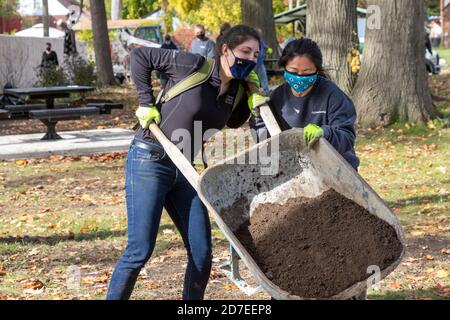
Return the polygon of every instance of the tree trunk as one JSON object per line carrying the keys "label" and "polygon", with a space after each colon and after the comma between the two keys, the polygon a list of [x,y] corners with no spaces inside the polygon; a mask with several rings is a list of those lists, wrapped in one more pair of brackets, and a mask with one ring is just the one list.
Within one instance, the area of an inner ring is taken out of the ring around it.
{"label": "tree trunk", "polygon": [[45,37],[49,37],[49,13],[48,0],[42,0],[42,10],[43,8],[42,16],[43,22],[43,36]]}
{"label": "tree trunk", "polygon": [[323,55],[324,67],[327,73],[334,82],[346,93],[350,94],[355,83],[356,75],[352,71],[351,59],[354,55],[358,44],[357,27],[357,16],[356,12],[357,4],[357,0],[308,0],[307,31],[307,36],[317,42],[321,49]]}
{"label": "tree trunk", "polygon": [[[361,69],[353,94],[358,113],[358,122],[365,127],[385,126],[397,121],[423,123],[436,116],[436,111],[432,103],[428,82],[428,76],[425,65],[424,30],[424,8],[422,0],[368,0],[369,9],[372,4],[375,11],[369,10],[365,37],[365,46]],[[379,13],[379,22],[375,22]],[[375,9],[379,7],[379,12]]]}
{"label": "tree trunk", "polygon": [[123,8],[122,4],[122,0],[112,0],[111,5],[111,19],[113,20],[117,20],[122,19],[122,8]]}
{"label": "tree trunk", "polygon": [[111,85],[115,84],[110,51],[110,45],[108,33],[106,10],[104,1],[90,1],[91,9],[92,30],[93,32],[94,46],[96,65],[98,79],[101,84],[107,85]]}
{"label": "tree trunk", "polygon": [[162,0],[161,3],[161,8],[163,11],[163,22],[164,20],[163,29],[163,33],[165,34],[170,34],[168,33],[172,32],[172,18],[169,12],[168,7],[168,1],[166,0]]}
{"label": "tree trunk", "polygon": [[276,38],[275,25],[273,17],[273,11],[272,0],[241,0],[242,19],[244,24],[256,28],[260,28],[262,31],[264,40],[268,46],[272,48],[274,56],[277,58],[279,57],[279,46]]}

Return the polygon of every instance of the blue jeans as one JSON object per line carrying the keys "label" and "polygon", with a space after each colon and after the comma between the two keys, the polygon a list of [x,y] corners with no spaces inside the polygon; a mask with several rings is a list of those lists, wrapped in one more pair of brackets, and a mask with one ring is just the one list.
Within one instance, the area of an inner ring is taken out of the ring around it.
{"label": "blue jeans", "polygon": [[203,299],[204,294],[211,270],[212,258],[211,228],[207,210],[199,198],[198,194],[167,156],[159,144],[145,142],[151,149],[150,151],[133,145],[130,146],[126,163],[126,180],[125,184],[128,221],[128,244],[113,273],[109,286],[107,296],[107,300],[129,299],[141,269],[150,258],[154,249],[163,208],[164,207],[180,232],[185,246],[187,250],[188,260],[184,281],[183,299],[190,300]]}

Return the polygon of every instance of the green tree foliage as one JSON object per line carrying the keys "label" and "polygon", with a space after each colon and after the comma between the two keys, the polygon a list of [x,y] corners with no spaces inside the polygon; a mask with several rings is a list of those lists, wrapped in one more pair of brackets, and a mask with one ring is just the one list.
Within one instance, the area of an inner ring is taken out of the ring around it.
{"label": "green tree foliage", "polygon": [[17,0],[0,0],[0,16],[3,17],[9,17],[13,15],[17,14],[18,4],[19,1]]}
{"label": "green tree foliage", "polygon": [[124,19],[139,19],[155,10],[159,4],[159,0],[123,0],[123,15]]}
{"label": "green tree foliage", "polygon": [[426,0],[425,2],[426,8],[426,12],[428,16],[439,16],[440,14],[440,0]]}
{"label": "green tree foliage", "polygon": [[169,3],[168,9],[174,11],[181,20],[191,24],[201,23],[208,29],[217,34],[220,26],[223,22],[228,22],[233,25],[241,22],[241,10],[239,1],[233,0],[170,0]]}

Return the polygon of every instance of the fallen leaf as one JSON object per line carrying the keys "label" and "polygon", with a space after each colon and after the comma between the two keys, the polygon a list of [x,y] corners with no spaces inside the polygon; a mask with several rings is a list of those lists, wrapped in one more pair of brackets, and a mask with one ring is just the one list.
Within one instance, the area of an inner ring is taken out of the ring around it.
{"label": "fallen leaf", "polygon": [[25,289],[23,292],[27,294],[32,294],[36,295],[38,294],[42,294],[44,290],[44,287],[36,289]]}
{"label": "fallen leaf", "polygon": [[6,268],[0,265],[0,276],[5,276],[6,274]]}
{"label": "fallen leaf", "polygon": [[18,166],[25,166],[27,164],[27,160],[16,160],[15,164]]}
{"label": "fallen leaf", "polygon": [[425,273],[430,274],[434,273],[435,269],[434,271],[434,268],[430,268],[426,270],[425,269]]}
{"label": "fallen leaf", "polygon": [[85,234],[90,232],[90,227],[86,225],[87,226],[83,226],[80,230],[80,232]]}
{"label": "fallen leaf", "polygon": [[80,199],[84,201],[92,201],[91,197],[89,195],[85,194],[83,194]]}
{"label": "fallen leaf", "polygon": [[144,284],[144,288],[149,289],[154,289],[159,288],[159,285],[152,281],[151,281],[149,282],[148,282]]}
{"label": "fallen leaf", "polygon": [[93,284],[106,283],[109,279],[109,274],[106,272],[105,272],[100,275],[96,276],[91,276],[83,277],[83,282],[89,284]]}
{"label": "fallen leaf", "polygon": [[39,252],[40,252],[38,248],[34,248],[30,250],[28,254],[28,256],[33,256],[39,254]]}
{"label": "fallen leaf", "polygon": [[394,280],[391,284],[391,286],[390,284],[391,288],[397,290],[401,288],[401,286],[402,285],[398,284],[398,282]]}
{"label": "fallen leaf", "polygon": [[409,275],[405,277],[407,278],[406,279],[410,281],[421,281],[425,279],[425,277],[423,276],[417,276]]}
{"label": "fallen leaf", "polygon": [[45,286],[44,283],[39,280],[32,280],[28,281],[23,284],[23,288],[26,289],[37,290],[43,288]]}
{"label": "fallen leaf", "polygon": [[235,284],[231,283],[228,283],[224,285],[224,289],[227,291],[230,291],[238,288],[237,287]]}
{"label": "fallen leaf", "polygon": [[444,278],[448,277],[448,272],[445,270],[439,270],[436,274],[437,277],[440,278]]}

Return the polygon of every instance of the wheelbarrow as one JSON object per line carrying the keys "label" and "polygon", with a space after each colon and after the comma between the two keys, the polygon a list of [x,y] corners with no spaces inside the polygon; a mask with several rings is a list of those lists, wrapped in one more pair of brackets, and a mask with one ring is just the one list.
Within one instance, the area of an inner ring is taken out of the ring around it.
{"label": "wheelbarrow", "polygon": [[[212,215],[217,225],[231,245],[231,259],[223,269],[227,271],[227,276],[249,295],[262,288],[272,297],[278,300],[291,299],[306,299],[285,291],[269,280],[246,249],[234,234],[250,217],[257,205],[270,203],[283,204],[289,199],[297,197],[316,197],[331,188],[358,204],[393,227],[400,242],[404,245],[404,235],[400,222],[380,197],[325,139],[320,139],[311,149],[305,144],[302,129],[291,129],[282,133],[269,107],[265,105],[260,108],[260,113],[272,137],[246,150],[234,157],[229,158],[207,169],[200,175],[172,142],[168,140],[156,124],[150,124],[150,130],[162,145],[168,155],[191,184],[197,191],[201,199]],[[368,274],[367,279],[354,284],[329,299],[348,299],[361,293],[367,288],[371,275]],[[260,287],[252,287],[240,278],[238,256],[258,282]],[[398,259],[381,271],[380,269],[376,281],[383,279],[398,266],[404,254],[404,247]]]}

